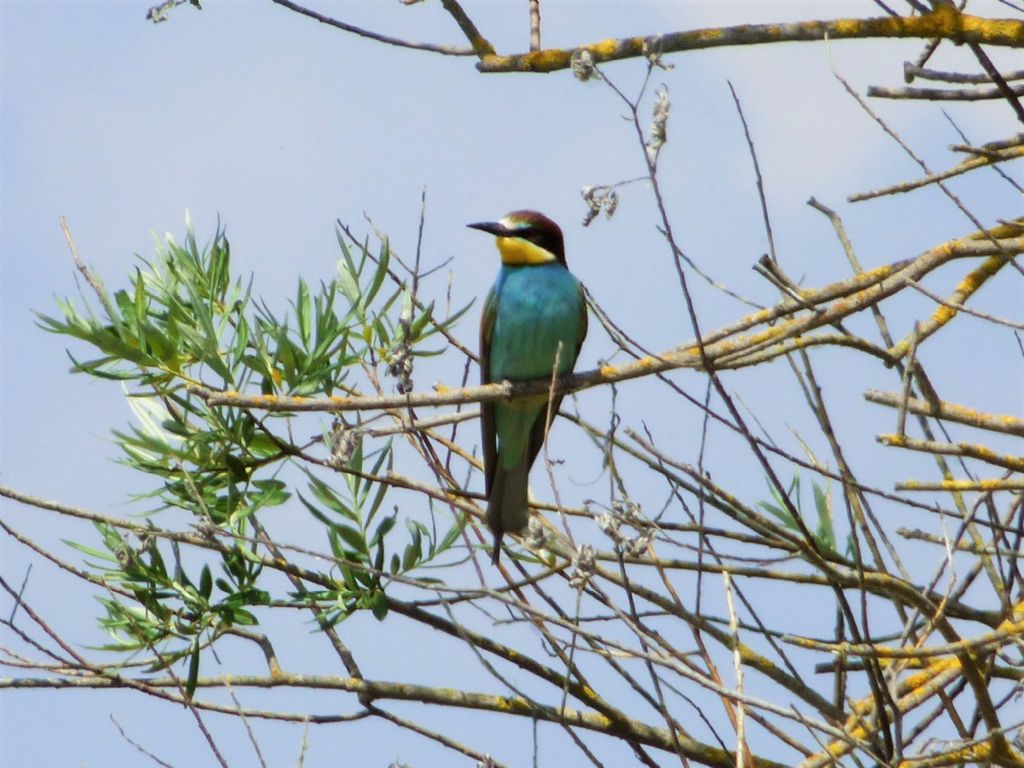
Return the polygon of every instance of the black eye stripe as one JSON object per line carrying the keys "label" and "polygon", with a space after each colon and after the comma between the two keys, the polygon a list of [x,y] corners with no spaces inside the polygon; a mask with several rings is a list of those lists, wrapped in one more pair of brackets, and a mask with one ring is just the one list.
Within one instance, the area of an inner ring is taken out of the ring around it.
{"label": "black eye stripe", "polygon": [[565,264],[563,239],[561,231],[555,223],[535,211],[520,211],[509,215],[504,221],[502,226],[506,233],[505,237],[514,237],[530,243],[552,254],[560,263]]}
{"label": "black eye stripe", "polygon": [[517,230],[516,236],[546,249],[551,250],[554,239],[548,232],[534,227],[527,227]]}
{"label": "black eye stripe", "polygon": [[539,231],[534,233],[532,241],[539,246],[552,253],[558,254],[559,249],[557,239],[549,233],[545,231]]}

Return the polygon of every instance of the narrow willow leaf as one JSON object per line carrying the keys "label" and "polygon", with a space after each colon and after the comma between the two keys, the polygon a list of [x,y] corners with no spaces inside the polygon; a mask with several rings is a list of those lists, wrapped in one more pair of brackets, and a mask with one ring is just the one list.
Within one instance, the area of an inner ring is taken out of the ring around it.
{"label": "narrow willow leaf", "polygon": [[200,660],[200,648],[197,644],[191,654],[189,665],[185,691],[186,702],[191,701],[195,691],[198,679]]}
{"label": "narrow willow leaf", "polygon": [[295,306],[299,335],[304,347],[308,349],[311,342],[312,302],[308,288],[304,280],[300,279],[298,285],[298,293]]}

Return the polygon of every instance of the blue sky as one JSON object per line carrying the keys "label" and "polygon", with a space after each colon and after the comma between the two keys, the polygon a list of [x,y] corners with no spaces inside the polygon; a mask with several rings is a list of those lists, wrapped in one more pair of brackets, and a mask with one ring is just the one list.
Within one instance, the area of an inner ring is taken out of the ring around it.
{"label": "blue sky", "polygon": [[[77,296],[76,277],[57,220],[66,215],[83,258],[114,288],[166,232],[181,238],[187,209],[201,241],[222,221],[232,242],[233,267],[275,306],[283,306],[300,276],[309,282],[331,279],[336,264],[335,218],[367,233],[364,212],[402,254],[414,250],[421,192],[426,189],[425,263],[452,261],[454,297],[463,302],[485,294],[498,264],[491,244],[464,225],[523,207],[539,208],[563,224],[571,268],[625,327],[652,349],[665,349],[690,337],[669,256],[657,232],[649,189],[640,184],[624,187],[618,215],[583,229],[579,187],[636,177],[643,160],[614,96],[600,83],[578,83],[569,74],[481,76],[471,60],[389,48],[324,27],[269,3],[207,2],[201,13],[184,6],[158,27],[143,20],[148,2],[4,2],[0,4],[0,391],[0,484],[114,515],[129,515],[128,494],[143,489],[117,457],[108,433],[132,418],[119,386],[69,375],[65,340],[39,331],[31,313],[55,311],[54,297]],[[655,75],[672,94],[672,114],[661,169],[674,225],[689,255],[728,286],[768,304],[776,292],[749,268],[766,249],[750,162],[727,84],[730,79],[742,99],[764,170],[781,261],[790,274],[816,286],[848,273],[828,222],[803,203],[813,195],[841,212],[865,267],[907,258],[972,227],[936,190],[858,205],[845,204],[846,195],[919,175],[914,165],[861,111],[834,80],[824,44],[717,50],[667,58],[675,69]],[[204,749],[186,711],[120,694],[19,692],[0,695],[0,754],[13,765],[139,765],[141,757],[116,734],[109,715],[165,759],[180,765]],[[544,4],[545,43],[552,45],[710,25],[874,13],[872,3],[551,3]],[[943,352],[961,360],[939,374],[943,397],[997,412],[1020,413],[1022,365],[1010,338],[967,318],[944,332]],[[369,766],[398,759],[421,765],[450,760],[438,747],[371,721],[311,736],[307,764],[318,765],[351,749]],[[840,414],[859,409],[848,434],[864,467],[878,467],[892,456],[873,445],[873,434],[891,430],[891,413],[864,405],[859,394],[879,381],[878,371],[845,370],[841,355],[821,354],[826,387]],[[392,34],[456,43],[459,33],[438,5],[324,3],[318,9]],[[97,643],[90,594],[36,559],[27,593],[70,640]],[[855,87],[902,83],[902,62],[917,55],[918,42],[836,43],[830,55]],[[892,102],[874,105],[936,169],[956,162],[946,147],[958,140],[935,105]],[[778,364],[753,383],[730,380],[777,435],[809,424],[799,405],[774,407],[776,387],[792,388],[787,370]],[[397,619],[386,628],[358,619],[345,625],[356,645],[377,648],[409,675],[433,675],[435,659],[410,654]],[[521,3],[465,3],[499,51],[521,51],[527,39]],[[1020,198],[1009,186],[977,174],[953,186],[985,223],[1021,211]],[[1005,104],[947,107],[976,144],[1017,131]],[[3,502],[0,507],[22,530],[52,547],[74,534],[41,513]],[[301,736],[298,730],[260,725],[272,765],[295,764]],[[995,315],[1019,315],[1020,290],[1011,283],[984,288],[981,307]],[[742,308],[701,286],[697,296],[707,328],[742,315]],[[699,418],[690,413],[661,437],[690,461]],[[3,573],[19,583],[31,558],[8,539],[2,541]],[[605,70],[629,93],[640,83],[642,65],[625,61]],[[613,349],[595,332],[584,349],[578,368],[592,368]],[[897,336],[932,308],[920,299],[893,316]],[[459,712],[455,729],[470,739],[494,719]],[[251,756],[235,724],[223,731],[237,765]],[[625,407],[644,405],[652,391],[640,383],[621,387]],[[507,743],[495,755],[515,765],[529,759],[528,744]],[[461,373],[436,365],[417,383],[456,382]],[[963,51],[943,50],[943,67],[971,66]],[[462,339],[475,344],[475,319],[460,328]],[[690,373],[678,379],[696,394],[703,384]],[[938,276],[933,286],[948,290],[950,277]],[[908,474],[926,466],[910,458]],[[515,725],[525,742],[529,724]]]}

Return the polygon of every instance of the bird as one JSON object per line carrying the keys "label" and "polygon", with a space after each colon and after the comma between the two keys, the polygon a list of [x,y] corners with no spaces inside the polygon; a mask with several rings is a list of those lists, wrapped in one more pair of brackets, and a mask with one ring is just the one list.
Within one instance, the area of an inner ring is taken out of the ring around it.
{"label": "bird", "polygon": [[[494,235],[502,262],[498,275],[485,300],[480,321],[480,366],[482,383],[527,381],[565,375],[573,370],[587,331],[587,307],[582,284],[567,268],[562,230],[553,220],[535,210],[517,210],[494,222],[473,223],[466,226]],[[528,475],[543,445],[547,426],[548,394],[544,394],[481,404],[482,449],[487,500],[486,522],[493,535],[492,564],[498,565],[504,533],[521,533],[528,525]],[[556,416],[563,396],[559,393],[551,399],[551,413]]]}

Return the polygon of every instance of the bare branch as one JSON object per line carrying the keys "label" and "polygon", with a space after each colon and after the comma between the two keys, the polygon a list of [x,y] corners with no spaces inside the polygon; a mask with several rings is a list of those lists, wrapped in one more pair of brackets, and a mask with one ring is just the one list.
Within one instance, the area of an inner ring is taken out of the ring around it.
{"label": "bare branch", "polygon": [[273,2],[295,12],[313,19],[321,23],[362,37],[393,46],[425,51],[453,56],[472,56],[478,54],[474,49],[404,40],[364,29],[317,12],[289,0],[270,0]]}

